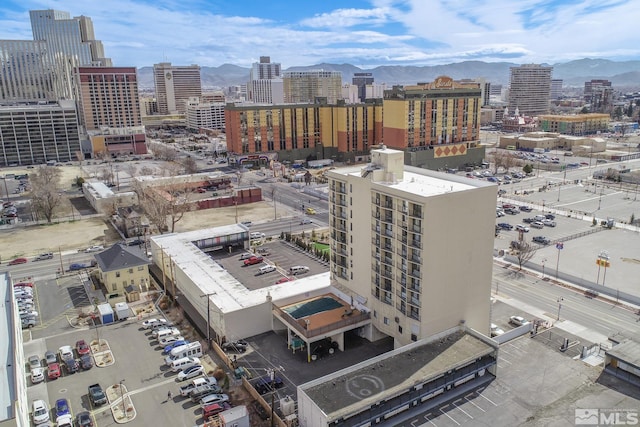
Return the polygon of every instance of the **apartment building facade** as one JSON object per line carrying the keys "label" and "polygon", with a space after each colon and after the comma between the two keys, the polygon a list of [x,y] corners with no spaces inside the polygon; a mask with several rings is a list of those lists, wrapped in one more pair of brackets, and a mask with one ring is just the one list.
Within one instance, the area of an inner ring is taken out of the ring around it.
{"label": "apartment building facade", "polygon": [[202,94],[200,68],[198,65],[183,66],[174,66],[169,63],[154,64],[154,80],[158,114],[185,114],[189,98],[196,97],[200,98]]}
{"label": "apartment building facade", "polygon": [[199,103],[197,104],[191,104],[187,106],[186,115],[186,122],[187,128],[196,131],[200,129],[208,129],[225,130],[225,103]]}
{"label": "apartment building facade", "polygon": [[551,84],[553,67],[549,67],[536,64],[525,64],[518,67],[510,67],[510,84],[508,106],[510,112],[518,111],[520,115],[535,117],[549,112],[551,89]]}
{"label": "apartment building facade", "polygon": [[[371,163],[365,167],[356,166],[328,171],[329,183],[329,204],[331,235],[331,285],[372,310],[372,327],[363,332],[367,339],[374,340],[391,335],[398,347],[462,324],[488,335],[494,223],[495,219],[496,188],[490,184],[404,165],[404,152],[383,147],[371,151]],[[473,206],[473,215],[469,211],[469,206]]]}
{"label": "apartment building facade", "polygon": [[70,100],[56,102],[15,105],[0,108],[0,166],[40,164],[50,161],[62,162],[75,161],[82,157],[76,108],[74,102]]}
{"label": "apartment building facade", "polygon": [[342,77],[340,72],[320,70],[312,70],[308,71],[287,71],[283,73],[283,81],[284,103],[314,103],[319,98],[324,98],[328,104],[335,104],[341,98],[342,88]]}

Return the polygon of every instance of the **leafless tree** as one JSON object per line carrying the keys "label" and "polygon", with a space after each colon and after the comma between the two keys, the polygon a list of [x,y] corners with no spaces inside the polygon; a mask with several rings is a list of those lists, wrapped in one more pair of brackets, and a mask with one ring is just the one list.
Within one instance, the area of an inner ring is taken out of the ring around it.
{"label": "leafless tree", "polygon": [[522,266],[528,262],[532,258],[536,251],[536,247],[529,242],[523,240],[518,242],[516,250],[517,251],[515,255],[519,265],[519,270],[522,270]]}
{"label": "leafless tree", "polygon": [[63,202],[63,197],[59,189],[60,185],[61,173],[58,168],[49,166],[39,166],[30,177],[32,190],[30,195],[32,208],[36,213],[45,217],[50,224],[55,212]]}
{"label": "leafless tree", "polygon": [[192,157],[188,157],[183,160],[182,165],[184,168],[186,174],[193,174],[197,172],[198,170],[198,166],[194,158]]}
{"label": "leafless tree", "polygon": [[494,154],[494,169],[495,167],[494,173],[497,174],[500,167],[503,167],[507,173],[509,169],[513,167],[517,164],[517,159],[514,154],[508,151],[504,150],[497,150]]}
{"label": "leafless tree", "polygon": [[140,174],[143,176],[146,176],[153,175],[154,172],[152,168],[147,166],[143,166],[140,170]]}
{"label": "leafless tree", "polygon": [[108,183],[113,183],[114,175],[110,166],[110,165],[100,169],[97,174],[98,179]]}
{"label": "leafless tree", "polygon": [[150,147],[151,150],[155,155],[158,159],[169,161],[174,161],[177,157],[177,153],[175,149],[166,145],[157,143],[153,143]]}
{"label": "leafless tree", "polygon": [[193,207],[188,196],[192,193],[192,189],[183,183],[169,185],[162,188],[157,188],[147,187],[136,180],[132,180],[132,189],[138,196],[139,205],[143,208],[150,223],[155,226],[160,234],[164,233],[166,230],[175,231],[175,225],[184,217],[185,213],[191,211]]}

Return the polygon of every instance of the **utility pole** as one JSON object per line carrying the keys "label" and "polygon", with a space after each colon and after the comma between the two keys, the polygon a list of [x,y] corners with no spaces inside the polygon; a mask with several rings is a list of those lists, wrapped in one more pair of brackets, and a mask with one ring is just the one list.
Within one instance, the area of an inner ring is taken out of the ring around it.
{"label": "utility pole", "polygon": [[207,337],[208,349],[211,350],[211,340],[210,333],[211,329],[210,320],[210,298],[211,296],[217,294],[214,292],[210,293],[204,294],[199,296],[202,297],[207,297]]}

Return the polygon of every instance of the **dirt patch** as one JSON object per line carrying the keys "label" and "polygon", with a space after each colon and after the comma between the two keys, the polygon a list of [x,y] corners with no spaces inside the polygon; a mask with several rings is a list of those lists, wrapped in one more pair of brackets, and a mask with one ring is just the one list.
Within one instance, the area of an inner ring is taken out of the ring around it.
{"label": "dirt patch", "polygon": [[106,238],[105,233],[109,228],[102,218],[93,218],[85,220],[55,224],[12,228],[0,231],[0,255],[3,261],[21,256],[29,256],[44,252],[54,252],[80,249],[93,245],[102,245],[110,243]]}

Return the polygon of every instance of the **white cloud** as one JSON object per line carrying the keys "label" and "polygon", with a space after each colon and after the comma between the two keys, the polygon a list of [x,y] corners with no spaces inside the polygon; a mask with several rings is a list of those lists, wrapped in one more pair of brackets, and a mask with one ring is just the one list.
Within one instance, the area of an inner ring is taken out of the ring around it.
{"label": "white cloud", "polygon": [[311,18],[304,19],[300,21],[301,25],[314,28],[346,28],[362,24],[373,25],[378,25],[387,22],[387,16],[390,11],[386,8],[375,8],[373,9],[339,9],[326,13],[318,14]]}

